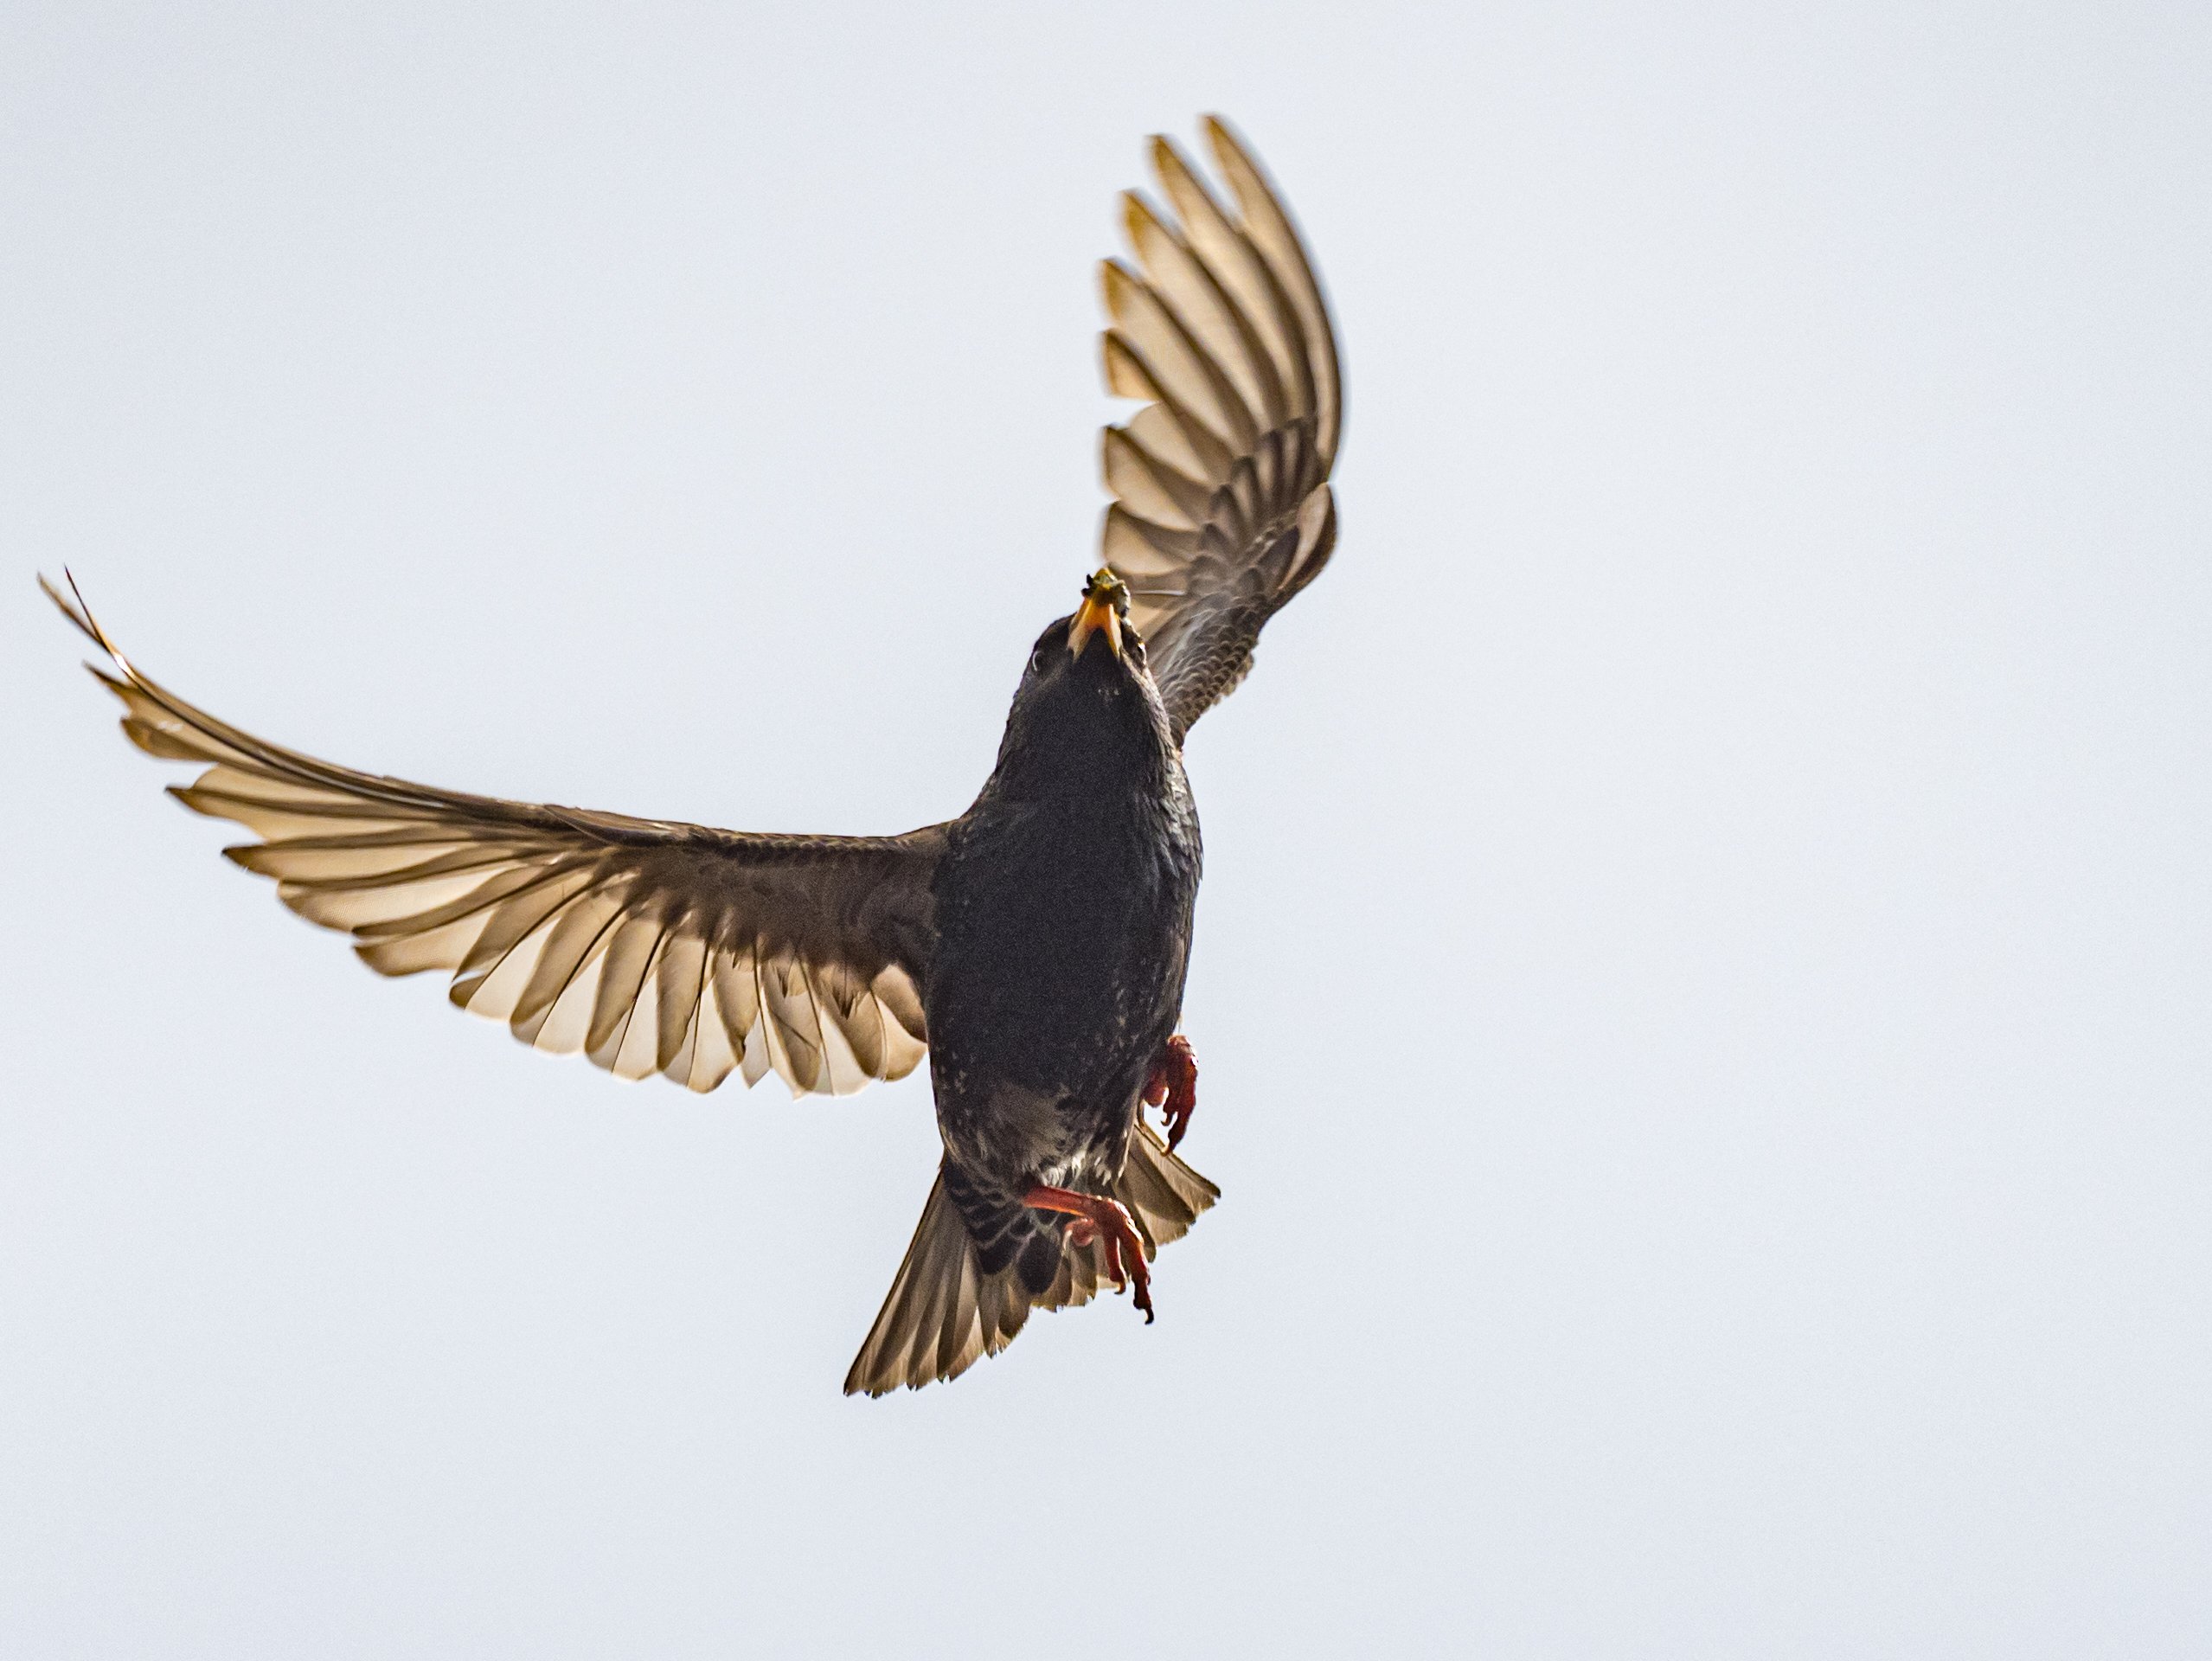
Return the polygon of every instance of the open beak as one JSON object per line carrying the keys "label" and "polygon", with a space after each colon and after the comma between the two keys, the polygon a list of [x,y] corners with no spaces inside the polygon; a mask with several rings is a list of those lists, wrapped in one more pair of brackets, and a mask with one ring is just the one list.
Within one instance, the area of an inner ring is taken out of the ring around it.
{"label": "open beak", "polygon": [[1111,587],[1094,579],[1073,620],[1068,634],[1068,648],[1072,657],[1079,660],[1093,635],[1102,636],[1111,653],[1119,659],[1122,653],[1120,619],[1115,602],[1115,589],[1120,587],[1117,581]]}

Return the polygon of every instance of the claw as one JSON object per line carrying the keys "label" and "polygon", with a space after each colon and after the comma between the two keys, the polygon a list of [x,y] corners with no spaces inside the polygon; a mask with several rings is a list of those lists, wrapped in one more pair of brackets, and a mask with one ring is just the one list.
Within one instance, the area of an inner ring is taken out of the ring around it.
{"label": "claw", "polygon": [[1068,1226],[1068,1239],[1080,1248],[1103,1241],[1108,1273],[1119,1288],[1132,1289],[1134,1306],[1144,1312],[1148,1324],[1156,1318],[1149,1291],[1150,1276],[1142,1241],[1127,1209],[1113,1200],[1040,1183],[1024,1196],[1023,1203],[1034,1209],[1070,1215],[1074,1220]]}
{"label": "claw", "polygon": [[1170,1037],[1144,1087],[1142,1099],[1149,1105],[1161,1109],[1167,1131],[1169,1151],[1174,1151],[1187,1132],[1196,1107],[1196,1064],[1189,1041],[1179,1034]]}

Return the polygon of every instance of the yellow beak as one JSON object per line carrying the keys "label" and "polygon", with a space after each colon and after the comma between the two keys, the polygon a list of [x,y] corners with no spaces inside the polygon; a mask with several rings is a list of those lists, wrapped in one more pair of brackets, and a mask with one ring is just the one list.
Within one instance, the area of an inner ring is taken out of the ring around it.
{"label": "yellow beak", "polygon": [[1068,644],[1072,657],[1079,660],[1093,634],[1103,635],[1110,651],[1118,658],[1122,655],[1121,625],[1115,597],[1123,586],[1110,572],[1101,572],[1087,587],[1081,605],[1071,625]]}

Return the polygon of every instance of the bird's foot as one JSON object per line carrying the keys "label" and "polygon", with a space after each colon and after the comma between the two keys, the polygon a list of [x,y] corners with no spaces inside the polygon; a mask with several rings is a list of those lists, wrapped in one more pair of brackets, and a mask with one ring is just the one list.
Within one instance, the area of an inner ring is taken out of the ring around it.
{"label": "bird's foot", "polygon": [[1145,1084],[1142,1098],[1149,1105],[1161,1109],[1168,1133],[1168,1147],[1172,1153],[1187,1131],[1195,1111],[1197,1068],[1189,1041],[1179,1034],[1170,1036]]}
{"label": "bird's foot", "polygon": [[1075,1219],[1068,1227],[1068,1238],[1079,1247],[1103,1241],[1109,1274],[1119,1286],[1133,1286],[1132,1302],[1150,1324],[1155,1317],[1149,1288],[1150,1275],[1142,1241],[1127,1210],[1116,1201],[1042,1183],[1023,1196],[1023,1203],[1032,1209],[1067,1214]]}

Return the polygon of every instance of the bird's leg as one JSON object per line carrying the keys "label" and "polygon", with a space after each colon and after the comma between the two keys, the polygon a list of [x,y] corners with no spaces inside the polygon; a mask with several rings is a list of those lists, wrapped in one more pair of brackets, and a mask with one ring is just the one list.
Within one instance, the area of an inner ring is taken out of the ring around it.
{"label": "bird's leg", "polygon": [[1196,1065],[1189,1041],[1179,1034],[1170,1036],[1145,1084],[1142,1098],[1148,1105],[1161,1108],[1168,1132],[1168,1148],[1173,1152],[1187,1131],[1196,1106]]}
{"label": "bird's leg", "polygon": [[1119,1286],[1133,1286],[1132,1301],[1149,1324],[1155,1318],[1149,1288],[1149,1270],[1140,1237],[1127,1210],[1116,1201],[1042,1183],[1028,1190],[1023,1202],[1032,1209],[1067,1214],[1076,1219],[1067,1228],[1071,1243],[1081,1247],[1103,1241],[1109,1273]]}

